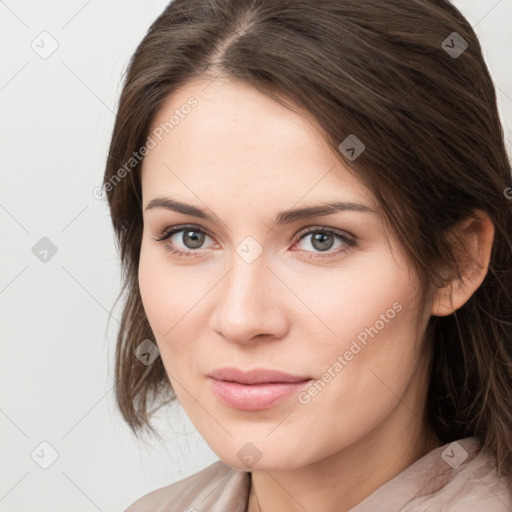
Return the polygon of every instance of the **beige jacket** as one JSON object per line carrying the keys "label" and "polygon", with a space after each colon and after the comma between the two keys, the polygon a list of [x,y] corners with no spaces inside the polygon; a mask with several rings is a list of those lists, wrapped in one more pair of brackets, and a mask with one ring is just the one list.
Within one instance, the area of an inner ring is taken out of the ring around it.
{"label": "beige jacket", "polygon": [[[435,449],[424,456],[372,493],[349,512],[512,512],[512,479],[503,477],[498,480],[491,458],[479,450],[480,445],[476,437],[468,437]],[[180,481],[154,491],[142,497],[123,512],[247,512],[251,473],[235,469],[221,461],[219,461]]]}

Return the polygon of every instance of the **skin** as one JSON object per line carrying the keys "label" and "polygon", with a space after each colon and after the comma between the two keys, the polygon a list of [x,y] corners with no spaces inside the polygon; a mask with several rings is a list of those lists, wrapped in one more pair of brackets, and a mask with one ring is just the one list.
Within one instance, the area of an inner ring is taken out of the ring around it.
{"label": "skin", "polygon": [[[342,156],[333,154],[315,123],[245,84],[222,79],[189,83],[167,100],[152,123],[155,129],[193,96],[199,103],[147,154],[143,164],[142,178],[144,229],[140,256],[139,283],[144,307],[172,385],[183,408],[207,443],[224,462],[238,469],[253,471],[249,511],[263,510],[340,512],[351,508],[440,443],[427,424],[423,412],[427,392],[431,349],[422,342],[429,315],[447,315],[466,301],[485,277],[494,230],[485,214],[460,226],[473,242],[482,268],[473,272],[463,287],[456,286],[433,295],[422,312],[418,310],[419,283],[398,241],[390,234],[391,252],[384,236],[384,225],[374,196],[344,167]],[[278,405],[261,411],[239,411],[224,404],[213,394],[207,374],[213,369],[231,365],[244,369],[267,367],[319,379],[365,328],[372,326],[397,302],[403,308],[305,405],[293,395]],[[316,205],[335,199],[367,204],[374,212],[344,211],[282,225],[273,224],[274,215],[286,209]],[[219,224],[162,208],[145,209],[152,199],[168,196],[208,211],[219,219]],[[182,223],[207,232],[199,249],[179,232],[163,243],[154,240],[165,229]],[[357,244],[352,247],[332,236],[332,247],[323,252],[313,241],[314,233],[328,227],[355,236]],[[250,235],[264,251],[251,264],[238,255],[237,246]],[[257,447],[263,457],[250,469],[236,455],[248,441]],[[195,253],[188,258],[171,254],[169,246]]]}

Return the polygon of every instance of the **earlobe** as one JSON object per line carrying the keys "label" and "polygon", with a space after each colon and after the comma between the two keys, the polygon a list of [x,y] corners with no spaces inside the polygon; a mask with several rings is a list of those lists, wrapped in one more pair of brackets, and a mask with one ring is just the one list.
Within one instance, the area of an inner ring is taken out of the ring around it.
{"label": "earlobe", "polygon": [[493,222],[484,210],[475,210],[471,216],[460,223],[455,229],[455,236],[464,241],[466,249],[458,252],[457,260],[462,280],[456,276],[445,286],[437,290],[434,295],[431,314],[435,316],[448,316],[467,302],[483,282],[488,271],[495,231]]}

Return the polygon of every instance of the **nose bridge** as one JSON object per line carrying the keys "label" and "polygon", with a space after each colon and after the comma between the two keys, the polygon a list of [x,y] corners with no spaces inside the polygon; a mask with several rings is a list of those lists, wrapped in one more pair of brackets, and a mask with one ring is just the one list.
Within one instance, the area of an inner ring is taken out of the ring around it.
{"label": "nose bridge", "polygon": [[265,258],[261,255],[253,261],[248,261],[242,257],[238,253],[233,256],[230,273],[226,277],[226,282],[223,289],[225,311],[233,320],[237,317],[241,320],[250,310],[253,317],[260,314],[264,308],[263,300],[266,288],[268,300],[268,281],[270,272],[266,267]]}
{"label": "nose bridge", "polygon": [[214,318],[214,328],[228,340],[240,342],[247,341],[260,334],[276,334],[282,326],[278,319],[280,312],[276,309],[275,284],[271,281],[276,278],[267,267],[267,260],[261,252],[256,258],[250,257],[250,250],[245,252],[240,249],[247,249],[242,243],[233,254],[229,271],[220,284],[220,295]]}

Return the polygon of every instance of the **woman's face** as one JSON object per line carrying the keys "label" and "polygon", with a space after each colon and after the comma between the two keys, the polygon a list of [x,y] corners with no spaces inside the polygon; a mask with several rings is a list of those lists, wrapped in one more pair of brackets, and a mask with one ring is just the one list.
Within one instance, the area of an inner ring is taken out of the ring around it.
{"label": "woman's face", "polygon": [[[168,376],[178,398],[194,425],[218,456],[231,466],[247,470],[254,462],[261,469],[290,469],[312,464],[373,436],[398,442],[421,421],[427,386],[429,353],[421,342],[430,311],[418,311],[419,284],[395,238],[388,247],[375,197],[352,176],[309,121],[245,84],[218,80],[186,85],[165,104],[153,122],[150,149],[144,161],[142,177],[144,228],[139,267],[140,294]],[[243,373],[259,368],[254,380],[268,384],[242,384],[223,380],[238,380],[235,374],[210,376],[221,368],[234,368]],[[309,215],[302,210],[334,203],[353,206]],[[286,377],[271,375],[264,370],[286,372],[297,382],[282,384]],[[171,207],[177,203],[185,204],[190,211]],[[170,236],[158,242],[164,231]],[[364,140],[368,151],[372,140]]]}

